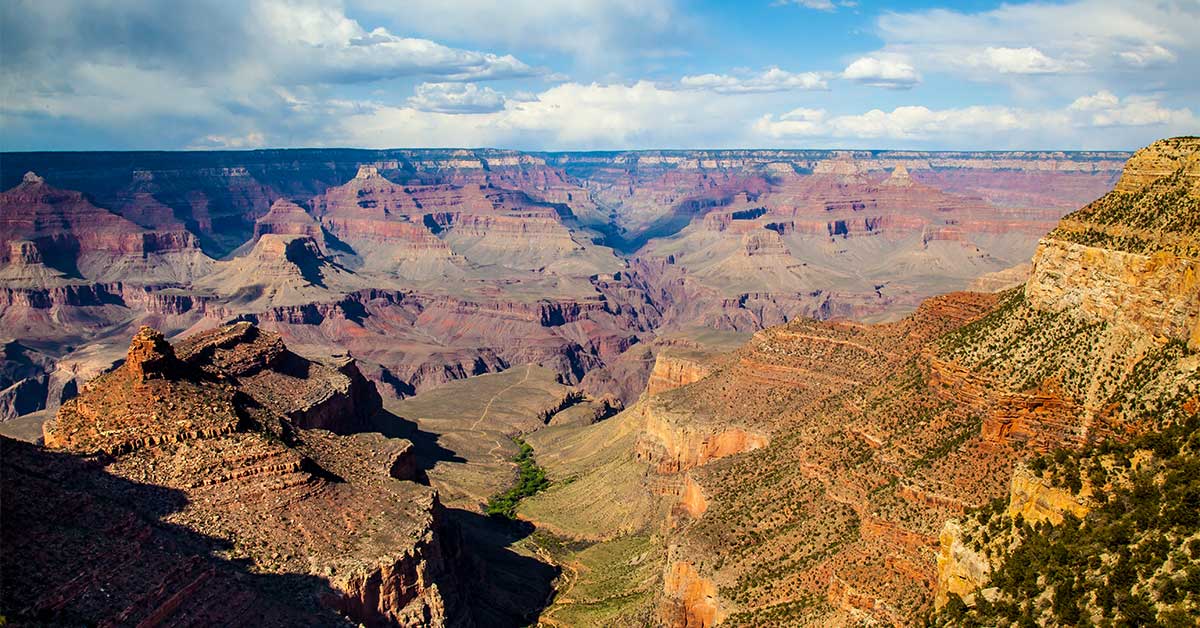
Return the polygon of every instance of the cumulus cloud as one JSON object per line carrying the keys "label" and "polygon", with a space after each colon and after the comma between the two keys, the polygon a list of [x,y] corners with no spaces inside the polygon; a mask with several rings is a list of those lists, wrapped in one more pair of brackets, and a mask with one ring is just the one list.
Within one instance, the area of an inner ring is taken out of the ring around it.
{"label": "cumulus cloud", "polygon": [[872,86],[890,89],[908,89],[921,82],[921,77],[914,67],[901,57],[884,55],[863,57],[855,60],[846,67],[842,74],[843,78]]}
{"label": "cumulus cloud", "polygon": [[762,93],[801,90],[820,90],[829,89],[823,74],[815,72],[793,73],[772,67],[760,73],[747,75],[709,74],[686,76],[680,79],[680,85],[686,88],[710,90],[719,93],[735,94],[742,93]]}
{"label": "cumulus cloud", "polygon": [[422,83],[416,87],[414,95],[408,100],[409,105],[417,110],[445,113],[483,113],[497,111],[504,108],[505,100],[503,95],[489,87],[481,87],[472,83]]}
{"label": "cumulus cloud", "polygon": [[[877,22],[882,49],[859,55],[839,72],[792,72],[779,68],[694,73],[672,81],[671,55],[686,21],[672,0],[585,0],[569,3],[516,0],[501,6],[479,0],[448,3],[419,0],[203,0],[169,4],[147,0],[50,2],[0,1],[1,133],[10,149],[308,146],[495,146],[538,149],[797,146],[912,147],[1134,147],[1158,136],[1200,132],[1193,111],[1197,87],[1194,75],[1200,10],[1180,0],[1137,4],[1122,0],[1010,5],[979,13],[928,11],[887,14]],[[554,57],[556,70],[565,70],[572,55],[609,60],[627,50],[644,62],[638,72],[595,72],[596,83],[549,74],[531,65]],[[912,88],[910,106],[894,107],[898,94],[874,94],[890,106],[858,105],[823,91],[838,79],[889,88]],[[1012,99],[981,89],[981,107],[958,107],[964,92],[944,89],[943,74],[1012,85]]]}
{"label": "cumulus cloud", "polygon": [[1020,48],[1002,47],[987,47],[983,51],[971,53],[965,60],[967,64],[989,69],[1004,74],[1050,74],[1061,73],[1073,70],[1084,70],[1088,66],[1082,62],[1066,62],[1050,58],[1037,48],[1029,46]]}
{"label": "cumulus cloud", "polygon": [[1145,96],[1130,96],[1122,99],[1105,89],[1094,94],[1078,98],[1068,108],[1069,112],[1081,114],[1080,122],[1095,127],[1122,127],[1167,126],[1179,128],[1196,128],[1198,124],[1190,109],[1186,108],[1173,109],[1163,106],[1159,100]]}
{"label": "cumulus cloud", "polygon": [[[0,2],[0,58],[5,59],[0,85],[5,101],[0,116],[0,131],[43,144],[64,140],[34,134],[33,128],[61,128],[68,137],[78,128],[92,128],[111,146],[177,147],[222,142],[229,146],[250,146],[256,138],[292,144],[310,141],[345,104],[333,94],[345,86],[408,78],[440,83],[527,77],[539,72],[512,55],[457,48],[426,39],[400,36],[382,27],[368,28],[347,16],[339,0],[250,0],[243,2],[212,0],[179,3],[81,0],[74,2]],[[491,94],[477,88],[471,96],[477,109]]]}
{"label": "cumulus cloud", "polygon": [[902,106],[887,112],[877,109],[860,114],[826,117],[823,111],[808,115],[802,120],[790,119],[788,113],[776,120],[769,114],[758,120],[753,128],[758,132],[773,138],[795,137],[880,138],[903,140],[923,139],[977,132],[981,129],[992,131],[1010,131],[1023,128],[1035,123],[1032,118],[1005,107],[976,106],[958,109],[932,110],[923,106]]}
{"label": "cumulus cloud", "polygon": [[[936,109],[918,105],[897,107],[889,111],[875,109],[859,114],[830,116],[823,110],[797,109],[779,116],[764,115],[753,123],[753,132],[763,138],[777,142],[781,140],[809,140],[820,138],[897,141],[901,143],[934,143],[952,146],[1046,146],[1045,142],[1071,136],[1076,129],[1085,131],[1099,127],[1123,127],[1133,130],[1124,136],[1141,138],[1136,143],[1144,143],[1173,129],[1200,127],[1200,121],[1189,108],[1171,109],[1152,97],[1133,96],[1122,99],[1108,91],[1077,98],[1064,109],[1030,109],[1002,106],[974,106],[958,108]],[[1101,134],[1090,139],[1091,144],[1102,145],[1112,137]]]}
{"label": "cumulus cloud", "polygon": [[1121,51],[1117,53],[1118,58],[1124,63],[1133,67],[1142,68],[1170,64],[1177,60],[1176,54],[1161,45],[1155,44],[1147,44]]}
{"label": "cumulus cloud", "polygon": [[373,147],[400,146],[503,146],[520,148],[609,149],[636,147],[699,147],[735,145],[752,116],[747,99],[701,91],[667,88],[646,80],[630,84],[568,83],[554,86],[523,101],[507,100],[503,111],[467,116],[459,116],[421,111],[412,107],[381,106],[343,118],[336,133],[354,145]]}

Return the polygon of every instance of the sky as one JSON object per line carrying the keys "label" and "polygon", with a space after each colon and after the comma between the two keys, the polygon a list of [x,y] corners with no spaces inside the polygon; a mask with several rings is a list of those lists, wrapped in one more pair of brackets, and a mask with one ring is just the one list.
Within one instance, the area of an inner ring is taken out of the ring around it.
{"label": "sky", "polygon": [[1200,133],[1200,0],[1072,0],[1053,2],[809,0],[189,0],[6,0],[0,3],[0,150],[244,149],[274,147],[490,147],[529,150],[604,150],[714,148],[873,148],[947,150],[1134,149],[1161,137]]}

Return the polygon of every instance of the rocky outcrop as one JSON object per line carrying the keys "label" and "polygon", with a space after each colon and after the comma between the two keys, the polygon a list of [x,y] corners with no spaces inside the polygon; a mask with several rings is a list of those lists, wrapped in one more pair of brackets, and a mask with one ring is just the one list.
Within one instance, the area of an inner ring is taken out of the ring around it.
{"label": "rocky outcrop", "polygon": [[1026,293],[1032,305],[1045,311],[1075,311],[1087,320],[1102,321],[1142,334],[1185,341],[1192,348],[1200,347],[1200,245],[1193,228],[1200,208],[1200,138],[1174,138],[1157,142],[1139,151],[1129,161],[1115,190],[1066,217],[1039,245]]}
{"label": "rocky outcrop", "polygon": [[347,356],[337,357],[324,362],[308,360],[288,351],[277,334],[264,331],[246,321],[192,336],[182,341],[180,351],[185,361],[216,376],[233,377],[237,386],[271,410],[289,418],[299,428],[324,429],[343,434],[364,430],[370,425],[372,417],[382,408],[382,400],[375,387],[359,371],[354,360]]}
{"label": "rocky outcrop", "polygon": [[1051,484],[1025,466],[1019,464],[1013,471],[1006,515],[1015,519],[1019,517],[1024,521],[1034,524],[1046,521],[1054,525],[1060,524],[1065,516],[1069,514],[1081,520],[1091,508],[1087,498],[1091,491],[1077,494]]}
{"label": "rocky outcrop", "polygon": [[181,365],[173,348],[162,333],[148,327],[142,327],[133,338],[130,344],[124,367],[136,386],[148,380],[158,378],[163,379],[175,377],[181,373]]}
{"label": "rocky outcrop", "polygon": [[703,492],[703,488],[689,475],[684,475],[683,486],[679,501],[680,508],[685,512],[692,517],[700,517],[707,510],[708,504]]}
{"label": "rocky outcrop", "polygon": [[1032,268],[1032,264],[1025,262],[1009,268],[982,275],[971,282],[966,290],[984,292],[999,292],[1007,289],[1025,284],[1029,277]]}
{"label": "rocky outcrop", "polygon": [[[411,444],[373,434],[335,435],[319,427],[351,432],[380,407],[379,396],[347,359],[330,365],[309,361],[289,352],[277,336],[241,323],[192,336],[173,347],[160,333],[145,327],[134,337],[124,365],[92,381],[44,427],[47,447],[81,453],[106,452],[105,473],[182,493],[184,507],[170,517],[179,530],[218,538],[262,573],[305,577],[309,583],[287,589],[301,612],[320,624],[321,609],[311,607],[315,599],[359,624],[440,626],[466,623],[462,577],[463,554],[457,534],[432,490],[411,481],[419,475]],[[69,597],[63,604],[83,613],[78,600]],[[107,616],[83,614],[96,622]]]}
{"label": "rocky outcrop", "polygon": [[[980,592],[986,597],[995,597],[995,589],[987,587],[993,574],[1003,563],[1003,554],[980,540],[981,533],[979,521],[948,520],[944,525],[939,538],[934,595],[935,607],[940,608],[946,604],[951,594],[956,595],[970,605],[974,605]],[[1088,499],[1090,489],[1075,493],[1052,484],[1024,465],[1017,465],[1013,471],[1006,505],[1002,514],[1008,519],[1000,524],[1001,530],[1006,530],[1019,522],[1034,525],[1044,522],[1059,526],[1068,514],[1082,520],[1092,507]]]}
{"label": "rocky outcrop", "polygon": [[1102,423],[1080,420],[1084,408],[1052,380],[1043,382],[1034,390],[1019,392],[996,387],[987,378],[956,363],[939,358],[931,350],[922,353],[920,365],[928,378],[930,386],[942,396],[983,415],[980,433],[985,442],[996,444],[1022,443],[1044,451],[1060,446],[1079,445],[1111,433]]}
{"label": "rocky outcrop", "polygon": [[[200,252],[198,241],[194,235],[184,230],[148,230],[112,212],[93,205],[79,192],[50,187],[41,177],[29,171],[17,186],[0,194],[0,250],[5,253],[4,262],[14,261],[22,265],[43,264],[64,275],[109,282],[123,280],[150,283],[165,281],[187,281],[205,272],[213,261]],[[31,246],[17,242],[30,242]]]}
{"label": "rocky outcrop", "polygon": [[146,484],[113,473],[95,461],[44,449],[0,436],[1,498],[4,504],[0,541],[5,558],[4,582],[6,619],[12,624],[88,624],[99,625],[175,624],[235,625],[248,623],[279,628],[305,624],[349,626],[351,622],[315,602],[318,596],[336,594],[326,585],[298,574],[252,573],[243,564],[206,549],[224,541],[167,521],[186,503],[181,491]]}
{"label": "rocky outcrop", "polygon": [[951,593],[965,599],[985,587],[990,579],[992,566],[984,554],[966,544],[961,523],[955,519],[946,522],[939,537],[940,548],[937,555],[936,568],[936,580],[934,592],[934,605],[939,608],[947,602]]}
{"label": "rocky outcrop", "polygon": [[676,473],[705,465],[711,461],[761,448],[769,442],[768,436],[734,425],[722,425],[718,423],[705,423],[674,412],[652,398],[641,401],[633,411],[640,413],[643,421],[643,433],[635,450],[636,456],[663,474]]}
{"label": "rocky outcrop", "polygon": [[1200,137],[1177,137],[1160,140],[1138,151],[1126,162],[1114,191],[1121,193],[1133,193],[1143,190],[1159,179],[1170,176],[1183,168],[1183,175],[1193,188],[1200,184]]}
{"label": "rocky outcrop", "polygon": [[668,349],[659,352],[656,357],[646,385],[645,394],[654,395],[681,387],[702,379],[710,373],[709,368],[697,358],[681,352],[676,352]]}
{"label": "rocky outcrop", "polygon": [[1200,266],[1195,259],[1179,257],[1166,252],[1147,255],[1117,251],[1048,238],[1039,243],[1026,293],[1031,304],[1040,309],[1054,312],[1069,310],[1087,319],[1106,322],[1135,329],[1144,334],[1181,340],[1200,348]]}
{"label": "rocky outcrop", "polygon": [[707,628],[719,624],[727,615],[719,607],[716,587],[714,583],[698,574],[693,566],[685,561],[677,561],[670,564],[664,576],[664,593],[667,601],[660,609],[659,617],[661,625],[673,628]]}
{"label": "rocky outcrop", "polygon": [[323,232],[320,223],[301,206],[293,202],[283,199],[279,199],[272,204],[269,211],[255,222],[253,240],[257,241],[265,234],[296,235],[306,236],[323,246],[325,245]]}

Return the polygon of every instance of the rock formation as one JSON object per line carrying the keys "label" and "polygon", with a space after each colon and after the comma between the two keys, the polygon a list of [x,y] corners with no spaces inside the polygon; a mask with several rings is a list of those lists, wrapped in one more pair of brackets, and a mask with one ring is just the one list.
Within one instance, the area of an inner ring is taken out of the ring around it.
{"label": "rock formation", "polygon": [[155,231],[147,230],[120,216],[91,204],[81,193],[51,187],[41,176],[29,171],[17,186],[0,194],[0,249],[6,253],[5,262],[15,262],[22,265],[45,264],[66,275],[98,281],[129,280],[140,283],[171,281],[187,281],[205,271],[210,260],[200,252],[196,238],[186,231]]}
{"label": "rock formation", "polygon": [[[380,408],[379,396],[348,360],[327,364],[311,362],[288,351],[278,337],[244,322],[192,336],[173,346],[159,332],[145,327],[133,338],[124,365],[88,383],[78,397],[67,402],[44,428],[47,448],[87,455],[101,452],[92,472],[181,496],[180,506],[161,514],[179,533],[212,538],[229,560],[243,561],[257,573],[295,581],[289,588],[262,593],[293,608],[279,617],[307,617],[301,623],[319,622],[333,610],[355,622],[370,625],[458,625],[468,620],[463,590],[464,559],[457,534],[432,490],[412,482],[416,472],[408,443],[373,434],[335,435],[360,430]],[[5,578],[41,578],[14,609],[27,609],[49,619],[75,617],[88,622],[166,620],[192,605],[130,605],[122,616],[88,602],[92,585],[61,589],[54,579],[66,577],[52,555],[26,554],[34,547],[6,536],[6,555],[24,556],[20,573],[5,573]],[[97,567],[91,571],[98,584],[126,577],[121,595],[153,601],[156,587],[165,586],[178,598],[189,600],[198,586],[207,596],[214,590],[204,583],[204,556],[164,555],[165,569],[199,570],[192,584],[132,578]],[[144,513],[148,504],[135,503],[134,510]]]}

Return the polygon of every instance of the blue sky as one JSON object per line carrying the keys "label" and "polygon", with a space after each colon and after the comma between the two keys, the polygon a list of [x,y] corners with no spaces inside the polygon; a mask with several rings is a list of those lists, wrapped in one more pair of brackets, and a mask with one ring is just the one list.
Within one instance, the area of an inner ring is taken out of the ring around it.
{"label": "blue sky", "polygon": [[707,1],[661,0],[196,0],[187,3],[128,0],[11,0],[0,4],[0,139],[5,150],[238,148],[318,146],[386,147],[487,146],[538,150],[763,147],[974,149],[1130,149],[1167,135],[1200,134],[1200,0],[1070,0],[1057,2],[782,0]]}

